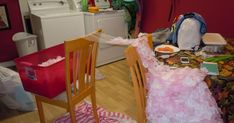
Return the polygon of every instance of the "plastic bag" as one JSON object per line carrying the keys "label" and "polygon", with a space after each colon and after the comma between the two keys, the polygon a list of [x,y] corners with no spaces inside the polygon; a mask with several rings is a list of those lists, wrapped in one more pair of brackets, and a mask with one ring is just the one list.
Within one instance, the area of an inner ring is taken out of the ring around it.
{"label": "plastic bag", "polygon": [[24,90],[18,73],[12,70],[0,66],[0,101],[2,101],[9,109],[13,109],[23,111],[32,111],[35,109],[35,105],[32,98],[31,94],[27,92]]}
{"label": "plastic bag", "polygon": [[158,46],[157,45],[165,43],[170,34],[171,33],[169,28],[161,28],[159,29],[158,29],[154,32],[152,34],[154,47]]}

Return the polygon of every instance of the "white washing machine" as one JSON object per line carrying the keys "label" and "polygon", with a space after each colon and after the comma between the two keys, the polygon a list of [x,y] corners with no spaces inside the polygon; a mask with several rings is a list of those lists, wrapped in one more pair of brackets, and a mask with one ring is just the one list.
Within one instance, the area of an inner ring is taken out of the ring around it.
{"label": "white washing machine", "polygon": [[[116,11],[101,12],[97,13],[82,12],[70,10],[68,5],[67,0],[28,0],[30,11],[30,16],[33,32],[35,34],[38,36],[38,46],[39,50],[43,49],[62,43],[66,40],[87,34],[97,30],[98,29],[102,29],[106,33],[116,37],[120,36],[126,39],[128,34],[127,24],[124,20],[124,11],[120,10]],[[109,45],[100,43],[98,51],[97,62],[97,66],[103,65],[114,61],[119,60],[124,58],[124,50],[126,47],[121,46]],[[78,9],[80,9],[78,5],[80,0],[74,0]]]}
{"label": "white washing machine", "polygon": [[[128,28],[127,24],[124,19],[125,12],[122,10],[117,10],[115,11],[111,11],[96,13],[84,13],[85,21],[85,28],[86,34],[87,34],[94,31],[98,29],[102,29],[104,33],[110,34],[111,35],[115,37],[120,37],[127,38],[128,34]],[[100,43],[99,46],[98,54],[97,59],[97,66],[103,65],[114,61],[119,60],[124,58],[124,51],[126,48],[126,46],[111,45]]]}
{"label": "white washing machine", "polygon": [[[33,33],[37,35],[38,37],[38,47],[39,49],[43,49],[65,42],[63,41],[69,39],[74,38],[80,36],[85,35],[84,16],[83,12],[71,10],[69,8],[69,4],[68,6],[67,0],[28,0],[28,3],[30,11],[30,16],[32,27]],[[78,3],[81,0],[77,0]]]}

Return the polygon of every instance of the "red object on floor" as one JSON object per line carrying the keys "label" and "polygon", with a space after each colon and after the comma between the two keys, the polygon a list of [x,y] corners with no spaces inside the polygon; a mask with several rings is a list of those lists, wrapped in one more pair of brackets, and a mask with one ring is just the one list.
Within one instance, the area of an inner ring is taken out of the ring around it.
{"label": "red object on floor", "polygon": [[51,98],[56,96],[60,93],[65,90],[65,60],[60,61],[49,66],[45,67],[38,66],[38,64],[40,64],[50,59],[55,58],[58,56],[64,57],[64,46],[65,45],[61,44],[50,48],[42,50],[38,52],[25,56],[15,59],[17,69],[21,78],[23,86],[25,90],[33,93]]}

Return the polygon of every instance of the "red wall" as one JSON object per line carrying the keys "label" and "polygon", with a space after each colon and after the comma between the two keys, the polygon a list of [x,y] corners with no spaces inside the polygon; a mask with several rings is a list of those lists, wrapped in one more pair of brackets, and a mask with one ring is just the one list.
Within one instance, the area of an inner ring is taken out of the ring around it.
{"label": "red wall", "polygon": [[156,30],[157,28],[168,27],[169,27],[170,23],[171,22],[168,22],[169,11],[170,11],[171,0],[143,0],[143,7],[142,22],[141,26],[142,30],[140,31],[147,32],[152,32]]}
{"label": "red wall", "polygon": [[7,61],[11,60],[17,57],[18,56],[15,44],[14,43],[12,40],[12,36],[17,32],[21,32],[24,31],[23,26],[22,18],[21,15],[18,0],[0,0],[0,4],[6,4],[8,9],[9,19],[11,24],[11,28],[6,30],[0,30],[0,62]]}
{"label": "red wall", "polygon": [[[161,27],[169,27],[172,23],[174,17],[187,12],[196,12],[202,15],[204,18],[207,24],[207,28],[208,32],[216,32],[220,33],[227,38],[234,38],[234,1],[232,0],[227,0],[223,1],[217,0],[144,0],[144,7],[142,29],[143,32],[152,32]],[[169,13],[170,9],[170,6],[173,1],[175,1],[174,6],[173,16],[169,22],[168,20]]]}

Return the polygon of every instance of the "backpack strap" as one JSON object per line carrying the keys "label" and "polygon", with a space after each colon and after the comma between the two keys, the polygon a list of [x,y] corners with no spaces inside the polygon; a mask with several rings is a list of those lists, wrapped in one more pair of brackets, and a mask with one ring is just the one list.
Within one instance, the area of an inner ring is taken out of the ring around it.
{"label": "backpack strap", "polygon": [[178,29],[180,28],[181,24],[186,18],[184,16],[180,16],[178,20],[175,24],[173,24],[174,29],[172,33],[170,35],[167,40],[171,43],[176,46],[179,46],[177,45],[177,41]]}

